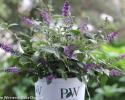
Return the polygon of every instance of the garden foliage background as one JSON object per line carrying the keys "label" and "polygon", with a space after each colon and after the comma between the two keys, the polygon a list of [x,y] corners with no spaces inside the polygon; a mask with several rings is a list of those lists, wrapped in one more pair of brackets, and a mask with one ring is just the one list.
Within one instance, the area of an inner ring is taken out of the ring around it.
{"label": "garden foliage background", "polygon": [[[72,8],[72,15],[76,16],[77,22],[77,23],[84,22],[88,23],[89,25],[90,30],[92,30],[102,24],[103,25],[106,15],[109,19],[109,23],[106,27],[109,31],[110,32],[115,30],[119,30],[119,35],[114,42],[108,45],[106,45],[102,46],[106,55],[106,56],[113,57],[117,56],[120,54],[125,53],[125,17],[125,1],[123,0],[70,0],[70,1]],[[34,16],[38,14],[37,8],[40,8],[42,5],[42,0],[0,0],[0,24],[4,25],[4,22],[11,24],[12,23],[20,23],[20,20],[21,16]],[[88,89],[90,94],[91,100],[125,100],[125,76],[121,76],[123,77],[107,78],[102,78],[103,82],[103,83],[99,84],[97,83],[89,84],[89,88]],[[34,84],[33,79],[29,78],[27,77],[29,76],[24,76],[9,74],[4,72],[0,72],[0,96],[34,96]],[[9,56],[11,55],[6,53],[0,49],[0,69],[6,68],[7,67],[11,65],[13,66],[16,61],[13,57]],[[9,31],[4,31],[1,26],[0,29],[0,42],[5,41],[8,43],[13,44],[16,49],[18,47],[17,46],[14,39],[12,35],[13,33]],[[44,0],[55,14],[60,13],[64,0]],[[123,69],[124,73],[125,71],[125,59],[124,59],[117,62],[113,62],[113,64],[118,66],[118,67]],[[88,96],[86,92],[86,100],[87,100]],[[19,28],[15,29],[19,31]]]}

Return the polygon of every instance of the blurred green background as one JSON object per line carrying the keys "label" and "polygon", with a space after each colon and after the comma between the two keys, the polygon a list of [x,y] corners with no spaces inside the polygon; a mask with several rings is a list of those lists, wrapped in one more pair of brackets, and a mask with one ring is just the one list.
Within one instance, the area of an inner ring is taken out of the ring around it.
{"label": "blurred green background", "polygon": [[[104,52],[107,56],[111,57],[115,57],[119,55],[120,54],[125,53],[125,23],[125,17],[124,19],[125,13],[125,0],[69,0],[71,4],[72,8],[72,15],[77,17],[76,18],[77,23],[84,22],[89,24],[90,31],[95,29],[99,27],[98,26],[104,22],[106,17],[108,18],[109,22],[109,23],[106,27],[107,29],[111,31],[115,30],[119,30],[119,35],[114,42],[108,45],[103,45]],[[0,0],[0,22],[4,27],[3,22],[10,23],[19,23],[20,21],[21,16],[27,16],[29,17],[34,16],[34,18],[39,18],[39,16],[37,8],[41,8],[43,6],[42,1],[42,0]],[[24,76],[9,74],[2,72],[0,74],[0,97],[3,96],[34,96],[34,84],[33,79],[29,78],[27,77],[29,76]],[[102,85],[101,88],[98,83],[94,83],[90,85],[89,84],[88,90],[90,94],[91,100],[125,100],[125,76],[117,78],[109,78],[107,81],[106,85]],[[6,53],[0,49],[0,68],[7,68],[5,67],[13,66],[16,61],[13,57],[9,56],[11,55]],[[14,45],[15,48],[17,48],[13,35],[11,31],[5,31],[1,26],[0,28],[0,42],[6,42]],[[61,13],[61,10],[64,0],[43,0],[43,1],[47,3],[54,14],[58,14]],[[113,64],[123,69],[124,73],[125,71],[125,59],[124,59],[117,62],[113,62]],[[86,95],[86,100],[90,100],[87,92]]]}

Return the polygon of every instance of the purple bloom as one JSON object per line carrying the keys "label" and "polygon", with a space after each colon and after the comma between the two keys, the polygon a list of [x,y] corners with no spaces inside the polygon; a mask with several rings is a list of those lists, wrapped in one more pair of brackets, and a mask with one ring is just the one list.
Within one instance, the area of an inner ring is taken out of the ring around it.
{"label": "purple bloom", "polygon": [[113,42],[111,41],[115,39],[114,38],[118,35],[118,32],[113,32],[109,34],[106,38],[106,40],[108,40],[109,42]]}
{"label": "purple bloom", "polygon": [[30,19],[26,17],[22,17],[22,20],[26,25],[31,26],[33,25],[33,21]]}
{"label": "purple bloom", "polygon": [[16,54],[17,52],[18,51],[14,51],[9,44],[1,43],[0,44],[0,48],[4,50],[4,51],[12,54]]}
{"label": "purple bloom", "polygon": [[85,70],[90,70],[96,67],[96,65],[94,64],[85,64],[84,67]]}
{"label": "purple bloom", "polygon": [[45,21],[48,25],[50,22],[50,20],[49,15],[47,11],[44,11],[39,14],[42,16],[43,21]]}
{"label": "purple bloom", "polygon": [[74,46],[70,45],[69,46],[65,46],[64,51],[64,55],[70,58],[73,56],[74,48],[75,50]]}
{"label": "purple bloom", "polygon": [[52,75],[48,75],[46,78],[48,82],[49,80],[49,82],[53,80],[54,76],[51,74]]}
{"label": "purple bloom", "polygon": [[4,72],[8,72],[16,74],[20,73],[21,70],[19,68],[15,67],[11,67],[4,70],[6,71]]}
{"label": "purple bloom", "polygon": [[70,10],[70,5],[68,1],[65,1],[64,5],[62,9],[62,15],[65,16],[65,17],[70,15],[71,11],[70,12],[71,8]]}
{"label": "purple bloom", "polygon": [[125,58],[125,54],[123,54],[119,56],[118,59],[122,59]]}
{"label": "purple bloom", "polygon": [[72,19],[70,18],[64,18],[64,23],[67,24],[71,24],[72,23]]}
{"label": "purple bloom", "polygon": [[78,27],[81,33],[88,33],[89,30],[87,24],[80,24],[79,27]]}
{"label": "purple bloom", "polygon": [[109,74],[111,76],[119,76],[123,75],[121,71],[120,70],[112,69]]}

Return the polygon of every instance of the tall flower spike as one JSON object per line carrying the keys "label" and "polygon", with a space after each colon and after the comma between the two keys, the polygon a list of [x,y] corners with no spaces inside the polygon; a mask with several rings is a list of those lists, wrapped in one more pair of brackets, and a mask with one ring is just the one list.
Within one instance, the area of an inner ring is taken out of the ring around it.
{"label": "tall flower spike", "polygon": [[62,9],[62,15],[65,16],[65,17],[70,15],[71,14],[71,10],[70,12],[71,8],[70,5],[68,1],[65,1],[65,2]]}
{"label": "tall flower spike", "polygon": [[106,40],[109,40],[107,41],[112,42],[114,39],[118,34],[118,32],[113,32],[109,34],[106,38]]}
{"label": "tall flower spike", "polygon": [[49,15],[47,11],[42,11],[40,14],[44,22],[48,24],[49,25],[50,24],[50,20]]}
{"label": "tall flower spike", "polygon": [[17,54],[17,51],[14,51],[10,45],[4,43],[0,43],[0,48],[4,50],[6,52],[13,54]]}
{"label": "tall flower spike", "polygon": [[20,73],[21,70],[19,68],[15,67],[9,67],[11,68],[7,68],[6,67],[5,72],[8,72],[16,74]]}

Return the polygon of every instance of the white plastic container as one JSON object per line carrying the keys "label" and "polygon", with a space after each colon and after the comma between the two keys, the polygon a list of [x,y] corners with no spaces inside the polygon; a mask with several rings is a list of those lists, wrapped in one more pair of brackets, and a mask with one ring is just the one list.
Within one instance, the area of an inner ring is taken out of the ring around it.
{"label": "white plastic container", "polygon": [[86,100],[84,99],[85,97],[85,84],[84,82],[80,82],[77,78],[68,78],[67,80],[60,78],[56,78],[58,79],[53,79],[51,83],[49,84],[47,84],[46,79],[39,79],[35,84],[35,90],[36,100]]}

